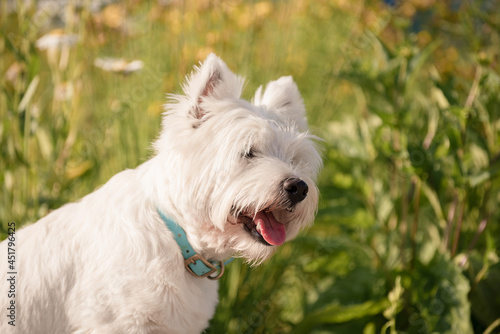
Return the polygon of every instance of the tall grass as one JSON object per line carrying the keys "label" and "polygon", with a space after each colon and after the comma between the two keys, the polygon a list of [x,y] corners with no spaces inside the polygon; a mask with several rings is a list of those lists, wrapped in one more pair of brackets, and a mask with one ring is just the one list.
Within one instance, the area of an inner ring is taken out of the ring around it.
{"label": "tall grass", "polygon": [[[418,0],[403,1],[393,8],[376,1],[272,1],[248,2],[236,1],[181,1],[163,5],[149,2],[116,3],[92,13],[87,7],[65,6],[37,11],[19,1],[17,10],[9,13],[6,2],[1,3],[0,70],[3,74],[0,93],[1,187],[0,211],[2,240],[9,220],[19,225],[32,222],[65,203],[82,197],[125,168],[133,168],[150,156],[150,143],[158,133],[164,94],[179,91],[183,76],[212,50],[225,59],[231,69],[248,77],[244,95],[249,99],[258,86],[283,75],[293,75],[305,100],[312,131],[325,139],[325,168],[319,181],[322,197],[315,227],[280,248],[275,257],[256,269],[235,260],[221,281],[220,303],[209,333],[497,333],[500,315],[499,260],[500,140],[499,3],[483,1],[450,3]],[[35,41],[55,27],[47,22],[52,11],[65,12],[64,20],[52,34],[76,36],[76,43],[40,51]],[[93,65],[98,56],[144,61],[143,71],[124,74],[103,71]]]}

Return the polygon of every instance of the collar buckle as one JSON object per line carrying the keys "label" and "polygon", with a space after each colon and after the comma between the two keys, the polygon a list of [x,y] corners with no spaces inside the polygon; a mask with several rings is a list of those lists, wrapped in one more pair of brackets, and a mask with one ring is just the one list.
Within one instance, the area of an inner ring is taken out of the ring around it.
{"label": "collar buckle", "polygon": [[[209,261],[199,254],[196,254],[195,250],[191,246],[188,240],[185,232],[181,226],[177,224],[170,218],[165,215],[162,211],[157,208],[158,213],[168,229],[172,232],[174,240],[175,240],[181,251],[182,256],[184,259],[184,265],[187,271],[192,275],[200,278],[207,277],[208,279],[215,280],[219,279],[224,273],[225,264],[226,265],[234,259],[232,258],[225,262],[219,261]],[[215,273],[218,274],[215,276],[209,276]],[[194,254],[193,256],[187,257],[192,254]]]}
{"label": "collar buckle", "polygon": [[[218,267],[211,262],[207,260],[199,254],[196,254],[184,260],[184,265],[187,271],[191,274],[196,277],[202,278],[206,277],[212,280],[218,280],[223,275],[224,271],[224,264],[222,261],[218,261]],[[190,266],[195,266],[202,263],[211,270],[208,272],[203,274],[199,274],[194,271],[197,269],[194,269]],[[213,274],[218,272],[217,276],[209,276]],[[201,260],[201,263],[197,262]]]}

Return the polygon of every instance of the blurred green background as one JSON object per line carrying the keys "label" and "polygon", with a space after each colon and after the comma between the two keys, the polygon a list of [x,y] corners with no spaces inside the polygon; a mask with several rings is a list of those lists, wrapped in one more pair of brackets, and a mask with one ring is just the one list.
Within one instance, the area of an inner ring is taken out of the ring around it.
{"label": "blurred green background", "polygon": [[130,1],[126,3],[89,1],[41,1],[37,3],[5,0],[0,5],[0,129],[1,239],[5,238],[8,221],[15,221],[17,226],[34,221],[67,202],[79,199],[125,168],[134,168],[152,154],[150,144],[158,134],[165,93],[180,92],[180,83],[194,65],[212,51],[225,60],[230,68],[248,78],[244,97],[250,99],[258,86],[284,75],[292,75],[304,97],[312,132],[325,139],[325,167],[318,182],[322,196],[315,226],[279,249],[275,257],[255,269],[238,260],[231,264],[221,282],[220,303],[208,333],[500,333],[500,228],[500,1],[417,0],[399,1],[300,0],[250,1]]}

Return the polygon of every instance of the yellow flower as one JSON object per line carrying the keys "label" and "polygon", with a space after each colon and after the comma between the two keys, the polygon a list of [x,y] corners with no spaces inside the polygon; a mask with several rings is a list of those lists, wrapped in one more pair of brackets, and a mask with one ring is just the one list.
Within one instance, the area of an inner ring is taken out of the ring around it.
{"label": "yellow flower", "polygon": [[273,7],[273,5],[268,1],[262,1],[257,3],[256,3],[254,7],[255,16],[260,19],[264,18],[269,16],[272,11]]}
{"label": "yellow flower", "polygon": [[125,18],[126,12],[125,7],[121,4],[112,4],[103,9],[102,13],[103,19],[104,24],[109,27],[117,29],[123,26],[125,22]]}

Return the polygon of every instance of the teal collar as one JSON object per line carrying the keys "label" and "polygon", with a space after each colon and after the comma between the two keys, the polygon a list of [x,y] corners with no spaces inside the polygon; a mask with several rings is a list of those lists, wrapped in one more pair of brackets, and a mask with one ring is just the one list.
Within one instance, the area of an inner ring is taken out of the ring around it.
{"label": "teal collar", "polygon": [[[169,230],[173,233],[173,236],[178,245],[181,250],[184,260],[184,265],[189,273],[197,277],[207,277],[213,280],[219,279],[223,274],[225,265],[231,262],[234,258],[231,258],[225,262],[219,261],[211,261],[207,260],[201,255],[196,253],[188,241],[185,232],[180,225],[165,215],[158,208],[157,210],[160,216]],[[218,272],[217,276],[209,276],[211,275]]]}

